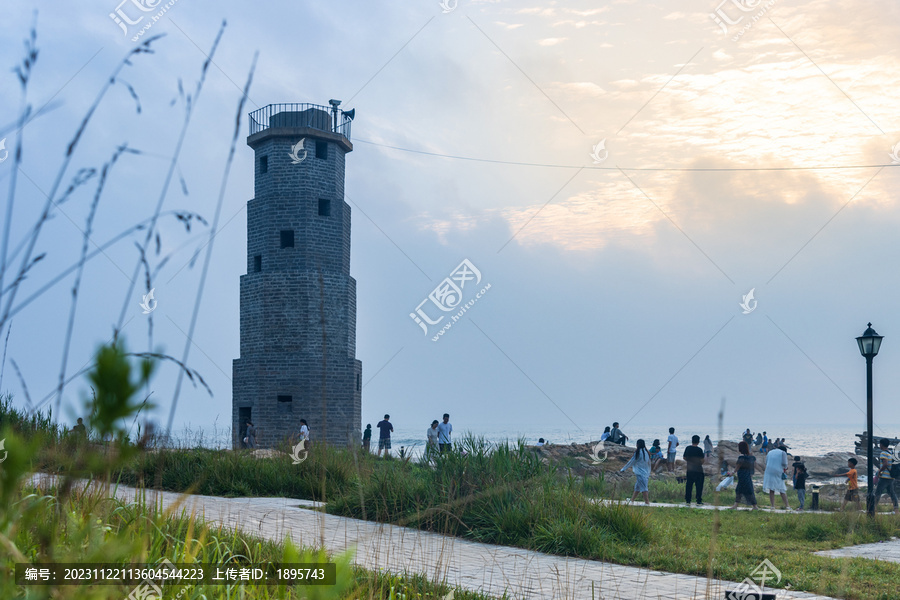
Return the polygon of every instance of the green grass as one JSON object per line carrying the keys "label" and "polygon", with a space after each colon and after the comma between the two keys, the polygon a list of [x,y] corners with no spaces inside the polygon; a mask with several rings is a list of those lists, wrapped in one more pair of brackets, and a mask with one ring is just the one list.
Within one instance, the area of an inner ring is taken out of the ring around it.
{"label": "green grass", "polygon": [[[684,504],[685,483],[677,483],[674,479],[650,479],[650,502]],[[635,478],[630,477],[620,481],[614,490],[608,485],[594,485],[592,495],[596,497],[607,497],[619,500],[631,499]],[[722,478],[706,476],[703,495],[705,504],[714,504],[715,488]],[[756,481],[755,489],[757,502],[760,507],[770,507],[770,500],[768,494],[762,492],[761,481]],[[720,493],[718,501],[720,505],[729,506],[733,504],[735,497],[734,485]],[[818,511],[840,511],[841,502],[821,498]],[[788,485],[787,492],[788,505],[793,509],[799,509],[799,501],[794,490]],[[882,512],[889,512],[893,509],[888,495],[883,494],[877,509]],[[805,506],[806,511],[810,509],[812,498],[811,490],[808,485]],[[775,508],[783,508],[783,502],[779,494],[775,494]],[[865,508],[865,487],[861,492],[862,508]],[[848,510],[855,510],[855,504],[848,504]]]}
{"label": "green grass", "polygon": [[[613,543],[599,548],[594,558],[660,570],[705,576],[710,566],[713,577],[740,582],[766,558],[782,572],[783,579],[776,587],[807,591],[834,597],[864,600],[892,600],[897,598],[900,565],[866,559],[835,559],[813,555],[815,551],[832,549],[848,545],[880,541],[900,534],[900,519],[883,515],[871,520],[860,514],[797,514],[737,511],[722,511],[717,516],[714,511],[683,508],[643,508],[635,506],[627,509],[648,515],[652,541],[644,545]],[[714,547],[712,537],[717,517],[719,523]]]}
{"label": "green grass", "polygon": [[[237,531],[209,525],[194,516],[162,514],[140,503],[124,503],[101,492],[71,493],[55,488],[39,490],[30,487],[15,500],[16,522],[7,524],[3,539],[11,541],[0,554],[0,598],[44,598],[90,600],[123,599],[130,593],[135,585],[85,586],[15,586],[13,575],[15,562],[158,564],[165,558],[174,563],[203,563],[230,566],[278,562],[333,562],[337,563],[338,583],[333,586],[210,585],[201,583],[194,586],[166,585],[166,598],[205,599],[299,600],[303,598],[326,600],[424,598],[441,598],[450,590],[446,586],[433,584],[422,577],[406,577],[370,571],[350,565],[351,555],[333,557],[317,550],[295,548],[290,542],[276,543]],[[482,600],[487,596],[466,592],[457,592],[455,598]]]}
{"label": "green grass", "polygon": [[[180,471],[178,477],[188,487],[196,476],[202,492],[236,493],[233,482],[249,464],[257,465],[254,475],[248,475],[244,486],[259,495],[279,495],[289,489],[303,497],[322,498],[321,473],[326,473],[325,499],[330,513],[410,526],[487,543],[510,545],[565,556],[574,556],[687,574],[706,575],[710,566],[714,577],[741,582],[766,557],[785,574],[779,585],[832,596],[866,600],[894,599],[900,575],[900,565],[857,559],[834,559],[812,555],[814,551],[887,539],[900,534],[900,519],[881,514],[873,522],[857,514],[787,514],[738,512],[721,514],[717,541],[709,564],[715,513],[690,509],[651,509],[589,502],[595,496],[609,497],[608,484],[600,479],[579,480],[539,462],[531,449],[502,445],[492,453],[477,440],[468,440],[466,456],[455,454],[443,457],[435,466],[380,459],[339,450],[323,452],[298,467],[285,458],[259,461],[238,453],[195,453],[204,457],[195,471]],[[651,481],[652,500],[683,502],[683,483]],[[631,481],[620,483],[616,495],[630,498]],[[709,481],[705,501],[714,502],[713,482]],[[720,501],[731,505],[733,490],[722,493]],[[145,465],[154,465],[152,457],[145,457]],[[279,478],[292,481],[280,488]],[[769,499],[760,497],[764,507]]]}
{"label": "green grass", "polygon": [[[537,453],[521,444],[493,446],[470,436],[461,442],[461,451],[445,455],[434,463],[378,459],[365,453],[319,447],[301,465],[294,465],[287,455],[257,460],[249,452],[190,449],[143,453],[122,460],[111,476],[124,483],[221,496],[280,496],[326,500],[329,513],[409,526],[487,543],[509,545],[558,555],[597,559],[651,569],[743,581],[764,558],[770,560],[784,575],[778,586],[827,595],[862,600],[895,598],[900,575],[900,565],[861,559],[834,559],[812,555],[815,551],[883,540],[900,535],[900,518],[880,514],[872,521],[857,513],[789,514],[744,511],[716,513],[708,510],[648,508],[592,501],[598,497],[631,497],[632,481],[620,480],[614,489],[602,478],[579,479],[558,466],[544,464]],[[80,446],[72,456],[43,450],[39,459],[44,468],[77,474]],[[651,500],[683,502],[683,485],[676,483],[651,480]],[[705,502],[714,503],[713,481],[708,480]],[[720,502],[729,506],[733,499],[732,489],[721,495]],[[769,499],[757,496],[765,507]],[[794,506],[797,496],[789,495]]]}

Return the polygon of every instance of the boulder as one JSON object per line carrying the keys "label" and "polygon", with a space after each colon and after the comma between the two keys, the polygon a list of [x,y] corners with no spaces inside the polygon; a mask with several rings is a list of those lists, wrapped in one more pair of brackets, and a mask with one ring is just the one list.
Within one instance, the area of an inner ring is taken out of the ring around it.
{"label": "boulder", "polygon": [[832,452],[820,457],[816,457],[802,456],[802,460],[806,466],[807,470],[811,477],[828,477],[835,473],[845,473],[849,470],[847,460],[852,457],[857,459],[858,463],[856,467],[859,475],[860,484],[865,477],[867,462],[865,457],[858,456],[851,452]]}
{"label": "boulder", "polygon": [[[572,470],[574,474],[581,476],[596,475],[602,472],[615,473],[624,466],[634,453],[634,445],[624,446],[605,442],[602,449],[598,449],[598,442],[559,445],[548,444],[542,447],[533,447],[534,451],[540,453],[545,463],[552,462]],[[857,469],[860,475],[860,483],[863,483],[866,466],[866,459],[851,452],[833,452],[820,457],[801,456],[812,480],[830,477],[834,472],[847,472],[847,458],[854,457],[858,460]],[[738,455],[738,441],[722,440],[714,448],[712,454],[704,465],[704,472],[711,477],[718,477],[720,470],[720,458],[728,463],[729,469],[734,470]],[[761,474],[765,471],[766,455],[755,451],[751,453],[756,459],[756,473]],[[680,457],[684,451],[680,446],[674,470],[677,476],[683,476],[685,471],[685,463]],[[788,453],[789,465],[793,462],[793,454]],[[665,468],[659,473],[666,473]]]}

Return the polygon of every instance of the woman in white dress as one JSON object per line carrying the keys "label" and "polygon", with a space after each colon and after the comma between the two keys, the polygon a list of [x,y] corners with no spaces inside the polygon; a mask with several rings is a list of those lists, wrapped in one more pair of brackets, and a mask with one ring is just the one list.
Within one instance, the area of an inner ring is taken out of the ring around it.
{"label": "woman in white dress", "polygon": [[308,451],[310,450],[310,429],[306,420],[304,419],[300,419],[300,423],[301,425],[299,435],[299,439],[303,444],[303,448]]}
{"label": "woman in white dress", "polygon": [[775,508],[775,492],[779,493],[783,501],[785,510],[790,510],[786,494],[785,473],[788,466],[788,461],[786,451],[782,446],[769,451],[766,456],[766,466],[764,474],[763,487],[763,491],[769,494],[771,508]]}
{"label": "woman in white dress", "polygon": [[650,456],[643,439],[638,439],[636,443],[636,449],[632,457],[619,471],[624,472],[629,466],[631,466],[636,478],[633,495],[630,501],[634,502],[640,492],[643,496],[645,504],[649,506],[649,479],[651,463]]}

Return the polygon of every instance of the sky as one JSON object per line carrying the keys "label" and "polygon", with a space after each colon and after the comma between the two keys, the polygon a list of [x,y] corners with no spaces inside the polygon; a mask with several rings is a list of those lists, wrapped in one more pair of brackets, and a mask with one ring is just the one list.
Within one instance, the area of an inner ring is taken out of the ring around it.
{"label": "sky", "polygon": [[[1,387],[20,405],[56,406],[60,371],[67,380],[57,415],[68,423],[81,413],[90,388],[80,372],[122,319],[121,334],[131,351],[162,351],[186,362],[205,379],[213,395],[185,379],[177,393],[175,423],[211,432],[230,428],[232,360],[239,357],[239,277],[246,272],[246,202],[253,197],[253,153],[246,145],[247,113],[272,103],[341,101],[355,111],[344,189],[353,214],[351,273],[358,283],[357,354],[363,365],[363,423],[389,412],[396,427],[423,427],[448,411],[456,429],[564,428],[576,438],[616,420],[626,428],[714,422],[723,403],[726,429],[784,430],[792,425],[865,424],[866,368],[855,341],[870,320],[886,341],[874,362],[875,419],[882,433],[900,436],[900,320],[896,308],[900,254],[900,126],[895,89],[900,76],[900,6],[888,3],[734,0],[535,2],[516,1],[284,2],[177,0],[153,23],[164,2],[91,0],[65,7],[45,1],[6,4],[0,30],[0,134],[10,155],[0,163],[0,189],[9,255],[0,306],[9,311],[10,285],[80,123],[125,56],[153,35],[152,52],[132,56],[100,100],[69,161],[32,255],[44,255],[17,289],[0,341],[5,343]],[[80,283],[70,343],[66,343],[75,272],[42,289],[77,262],[99,177],[92,177],[61,202],[64,191],[83,168],[100,170],[122,143],[141,153],[123,153],[108,172],[88,237],[92,250],[151,217],[162,196],[164,213],[147,254],[156,309],[143,315],[142,298],[149,288],[139,262],[146,231],[133,231],[87,261]],[[439,336],[450,317],[427,298],[466,259],[481,276],[460,290],[466,312]],[[152,384],[153,420],[165,424],[175,398],[179,369],[171,362],[159,366]],[[33,22],[39,51],[24,101],[38,116],[17,127],[23,92],[16,73]],[[187,94],[193,109],[172,181],[165,180],[184,123]],[[251,70],[233,162],[225,174],[237,111]],[[197,83],[223,21],[227,22],[198,95]],[[199,213],[189,231],[167,211]],[[422,328],[410,316],[418,307],[439,324]],[[15,144],[22,143],[22,161],[13,179]],[[115,23],[115,10],[137,24]],[[12,179],[15,201],[6,220]]]}

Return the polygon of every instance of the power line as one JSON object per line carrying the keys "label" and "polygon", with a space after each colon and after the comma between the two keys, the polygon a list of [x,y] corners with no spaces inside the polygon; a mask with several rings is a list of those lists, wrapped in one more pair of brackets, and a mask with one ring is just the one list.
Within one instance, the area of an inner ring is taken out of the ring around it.
{"label": "power line", "polygon": [[900,167],[900,163],[888,164],[813,166],[804,167],[800,166],[790,167],[739,167],[717,168],[663,168],[602,166],[592,165],[567,165],[510,161],[453,155],[406,148],[359,139],[355,139],[354,142],[362,143],[409,153],[459,160],[517,166],[522,166],[567,169],[584,169],[617,171],[621,170],[634,171],[681,172],[724,172],[747,171],[804,171],[861,169],[891,167]]}

